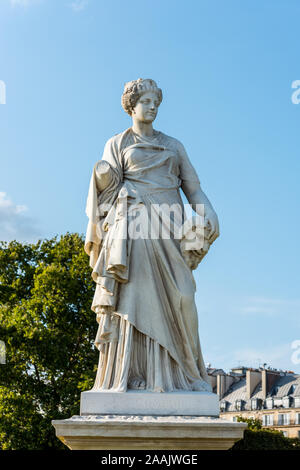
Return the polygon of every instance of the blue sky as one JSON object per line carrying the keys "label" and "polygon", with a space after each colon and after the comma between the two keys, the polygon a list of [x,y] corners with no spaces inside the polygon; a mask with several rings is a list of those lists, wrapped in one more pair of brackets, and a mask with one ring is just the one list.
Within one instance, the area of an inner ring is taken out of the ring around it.
{"label": "blue sky", "polygon": [[299,211],[299,136],[300,106],[292,103],[292,81],[300,79],[299,28],[300,3],[296,0],[229,0],[225,1],[129,0],[0,0],[0,80],[6,84],[6,104],[0,104],[0,239],[36,240],[71,231],[85,232],[86,224],[85,205],[91,169],[100,158],[107,138],[131,126],[131,121],[119,105],[124,82],[140,77],[155,79],[165,95],[154,127],[183,141],[203,187],[218,213],[221,235],[195,273],[201,342],[205,361],[227,370],[239,364],[254,366],[264,362],[271,366],[300,372],[300,365],[292,362],[292,342],[300,338]]}

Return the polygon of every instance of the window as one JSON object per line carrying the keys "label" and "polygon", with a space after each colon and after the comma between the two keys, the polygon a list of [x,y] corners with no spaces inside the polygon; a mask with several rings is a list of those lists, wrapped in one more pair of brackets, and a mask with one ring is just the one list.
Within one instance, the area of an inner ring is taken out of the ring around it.
{"label": "window", "polygon": [[295,416],[295,424],[300,424],[300,413],[296,413]]}
{"label": "window", "polygon": [[298,431],[298,438],[300,438],[300,431]]}
{"label": "window", "polygon": [[221,401],[220,406],[220,410],[221,412],[225,412],[227,408],[227,401]]}
{"label": "window", "polygon": [[233,422],[237,422],[237,417],[235,416],[233,416],[232,419]]}
{"label": "window", "polygon": [[288,396],[284,397],[283,396],[282,403],[283,407],[285,408],[289,408],[290,406],[290,397]]}
{"label": "window", "polygon": [[258,400],[256,399],[252,399],[251,402],[251,410],[255,410],[258,409]]}
{"label": "window", "polygon": [[279,390],[279,388],[280,387],[277,386],[273,387],[273,388],[271,392],[272,397],[273,396],[277,394]]}
{"label": "window", "polygon": [[298,408],[299,406],[300,408],[300,397],[298,396],[296,397],[294,397],[294,406]]}
{"label": "window", "polygon": [[237,400],[236,399],[235,406],[236,410],[238,411],[242,411],[243,407],[243,400],[239,400],[241,399]]}
{"label": "window", "polygon": [[286,431],[282,431],[282,432],[284,436],[284,437],[288,437],[288,432]]}
{"label": "window", "polygon": [[288,395],[293,394],[295,391],[297,387],[297,386],[296,384],[292,384],[288,392]]}
{"label": "window", "polygon": [[283,413],[278,415],[278,425],[289,425],[290,423],[290,414],[288,413]]}
{"label": "window", "polygon": [[263,425],[265,426],[269,426],[273,425],[274,419],[273,414],[269,414],[271,415],[263,415]]}
{"label": "window", "polygon": [[268,409],[272,409],[274,405],[274,401],[273,398],[267,398],[266,401],[266,408]]}
{"label": "window", "polygon": [[258,410],[262,408],[262,400],[257,398],[253,398],[251,401],[251,410]]}

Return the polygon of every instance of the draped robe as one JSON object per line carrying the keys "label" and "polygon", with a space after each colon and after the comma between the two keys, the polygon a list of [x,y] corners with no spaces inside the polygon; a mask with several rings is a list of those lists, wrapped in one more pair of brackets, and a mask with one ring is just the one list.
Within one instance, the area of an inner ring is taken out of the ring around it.
{"label": "draped robe", "polygon": [[[153,138],[141,138],[130,128],[107,141],[102,159],[109,163],[111,180],[107,188],[100,192],[97,185],[98,173],[95,165],[91,180],[87,204],[89,222],[86,236],[85,249],[90,258],[90,264],[93,269],[92,276],[96,284],[92,310],[97,314],[98,330],[95,343],[99,351],[99,364],[94,389],[105,390],[126,391],[133,378],[143,381],[147,390],[158,391],[189,390],[212,391],[202,356],[198,332],[198,320],[194,297],[196,288],[193,275],[180,250],[180,240],[175,237],[175,231],[183,221],[173,216],[170,238],[159,237],[129,237],[129,225],[135,222],[139,209],[143,209],[144,221],[156,212],[159,229],[165,224],[163,211],[174,205],[184,207],[179,190],[183,180],[200,182],[181,142],[155,130]],[[149,230],[150,223],[145,230]]]}

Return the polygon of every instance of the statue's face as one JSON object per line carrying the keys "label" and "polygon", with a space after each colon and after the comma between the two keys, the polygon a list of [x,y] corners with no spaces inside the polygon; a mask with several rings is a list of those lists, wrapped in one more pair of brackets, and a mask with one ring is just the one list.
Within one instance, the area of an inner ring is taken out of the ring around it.
{"label": "statue's face", "polygon": [[137,120],[142,122],[149,123],[153,122],[155,120],[158,110],[159,104],[159,100],[156,93],[150,91],[143,94],[139,99],[135,107],[132,112],[132,117]]}

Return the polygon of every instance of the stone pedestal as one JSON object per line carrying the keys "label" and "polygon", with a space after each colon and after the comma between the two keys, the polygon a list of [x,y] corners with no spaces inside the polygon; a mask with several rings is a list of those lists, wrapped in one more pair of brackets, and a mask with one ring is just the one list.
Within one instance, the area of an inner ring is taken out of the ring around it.
{"label": "stone pedestal", "polygon": [[72,450],[227,450],[238,440],[242,438],[246,423],[234,423],[218,418],[208,417],[174,416],[170,417],[162,416],[141,416],[95,415],[93,416],[75,416],[66,420],[53,421],[57,437]]}
{"label": "stone pedestal", "polygon": [[246,423],[229,422],[219,417],[219,403],[217,394],[205,392],[184,392],[158,393],[141,391],[115,392],[98,392],[92,390],[81,394],[81,415],[69,419],[52,421],[58,438],[71,449],[78,450],[211,450],[225,450],[230,448],[237,440],[242,439]]}
{"label": "stone pedestal", "polygon": [[202,392],[180,391],[159,393],[155,392],[128,390],[127,392],[97,391],[91,390],[81,393],[80,415],[97,415],[114,414],[118,415],[169,416],[183,415],[192,416],[219,416],[219,397],[215,393],[207,392]]}

